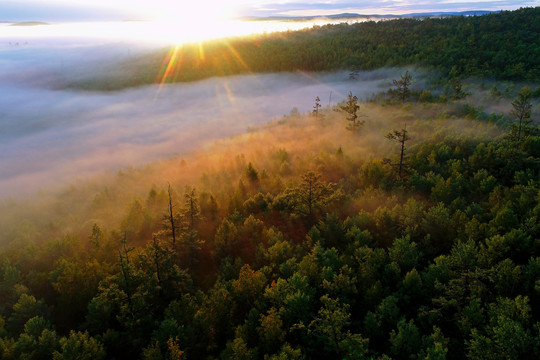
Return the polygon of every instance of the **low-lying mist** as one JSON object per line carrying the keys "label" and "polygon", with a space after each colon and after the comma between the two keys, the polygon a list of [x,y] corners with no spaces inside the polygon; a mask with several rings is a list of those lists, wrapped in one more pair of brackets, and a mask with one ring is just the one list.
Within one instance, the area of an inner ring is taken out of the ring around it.
{"label": "low-lying mist", "polygon": [[[406,125],[411,137],[410,145],[447,134],[491,138],[502,134],[496,123],[471,119],[461,102],[415,102],[407,104],[361,103],[360,112],[366,122],[359,135],[346,130],[345,114],[333,111],[331,106],[346,99],[349,90],[361,100],[392,87],[392,79],[398,79],[405,69],[386,69],[358,73],[358,80],[350,80],[348,72],[308,74],[304,73],[252,74],[230,77],[212,78],[196,82],[127,88],[121,91],[81,91],[65,86],[75,80],[100,76],[132,56],[156,50],[127,44],[57,42],[48,39],[37,45],[32,42],[0,45],[0,243],[33,239],[47,239],[70,233],[86,239],[95,222],[109,229],[118,229],[134,201],[147,198],[151,188],[161,192],[170,184],[180,193],[186,184],[215,196],[220,208],[224,208],[238,187],[248,162],[275,181],[265,184],[264,192],[278,193],[307,171],[314,170],[323,173],[327,181],[337,181],[346,174],[354,177],[365,162],[395,155],[397,148],[384,138],[388,132]],[[493,111],[509,111],[511,96],[493,98],[489,84],[481,88],[467,88],[474,93],[462,101]],[[417,69],[409,69],[413,74],[413,90],[430,89],[429,74]],[[323,107],[320,118],[310,117],[317,95]],[[343,152],[345,161],[337,159],[338,148]],[[431,89],[437,98],[441,89]]]}
{"label": "low-lying mist", "polygon": [[61,89],[61,85],[83,76],[87,78],[99,75],[104,66],[146,50],[125,44],[96,44],[74,45],[69,43],[55,44],[51,39],[35,47],[32,42],[7,45],[0,47],[1,68],[0,73],[0,154],[0,198],[26,195],[34,192],[39,188],[49,188],[102,172],[146,163],[191,151],[214,140],[243,132],[249,127],[266,122],[275,117],[287,114],[295,107],[301,112],[311,111],[316,96],[320,97],[323,105],[343,100],[349,91],[361,98],[388,88],[392,78],[399,76],[400,70],[383,70],[360,74],[361,81],[350,81],[346,72],[318,75],[297,73],[253,75],[209,79],[203,81],[162,86],[158,84],[115,92],[87,92]]}

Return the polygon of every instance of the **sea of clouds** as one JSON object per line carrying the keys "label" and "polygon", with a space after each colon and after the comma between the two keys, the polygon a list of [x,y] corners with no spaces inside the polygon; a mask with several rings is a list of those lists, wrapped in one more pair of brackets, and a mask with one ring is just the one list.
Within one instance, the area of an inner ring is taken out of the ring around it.
{"label": "sea of clouds", "polygon": [[168,85],[152,85],[113,92],[90,92],[67,89],[64,85],[75,79],[88,78],[101,73],[104,64],[112,64],[154,49],[147,44],[142,47],[131,42],[107,41],[102,38],[40,37],[0,37],[0,198],[31,194],[41,188],[49,188],[107,171],[114,171],[129,166],[136,166],[193,151],[215,140],[244,132],[249,128],[289,113],[295,106],[301,112],[311,112],[315,97],[319,96],[324,106],[344,100],[350,91],[362,99],[389,87],[392,79],[399,76],[399,70],[384,70],[360,74],[360,81],[351,81],[347,72],[327,74],[284,73],[278,74],[255,74]]}

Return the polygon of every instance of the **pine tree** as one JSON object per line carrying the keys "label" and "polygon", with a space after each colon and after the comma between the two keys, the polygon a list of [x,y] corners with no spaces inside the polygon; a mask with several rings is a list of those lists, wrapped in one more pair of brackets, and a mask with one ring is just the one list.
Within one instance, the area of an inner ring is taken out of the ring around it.
{"label": "pine tree", "polygon": [[184,204],[184,208],[181,215],[180,233],[182,245],[181,244],[182,249],[181,250],[184,264],[190,268],[196,263],[197,252],[199,251],[203,242],[199,237],[197,229],[197,222],[201,219],[199,201],[195,188],[186,187],[184,197],[185,201]]}
{"label": "pine tree", "polygon": [[398,165],[397,163],[399,177],[402,178],[402,174],[404,166],[405,142],[410,139],[407,133],[406,124],[401,131],[395,130],[387,134],[386,138],[392,141],[397,141],[400,145],[400,159]]}
{"label": "pine tree", "polygon": [[398,97],[404,104],[410,93],[409,87],[410,87],[412,81],[412,77],[407,70],[405,74],[401,76],[401,80],[393,80],[393,83],[396,88],[395,91],[396,97]]}
{"label": "pine tree", "polygon": [[319,111],[321,107],[320,100],[319,96],[317,96],[315,100],[315,105],[313,106],[314,110],[313,109],[313,114],[317,120],[319,117]]}
{"label": "pine tree", "polygon": [[285,193],[293,212],[307,219],[308,222],[312,222],[314,223],[320,212],[330,203],[340,196],[341,192],[337,188],[336,184],[332,183],[327,183],[321,180],[321,174],[316,174],[312,170],[301,176],[301,182],[299,186],[287,189]]}
{"label": "pine tree", "polygon": [[339,110],[346,112],[346,119],[350,122],[346,129],[348,129],[355,132],[359,130],[361,126],[366,122],[363,119],[362,121],[358,120],[359,115],[356,113],[359,109],[358,100],[357,96],[353,96],[351,91],[349,92],[347,101],[343,104],[339,104]]}
{"label": "pine tree", "polygon": [[521,89],[519,93],[517,98],[512,101],[512,107],[511,114],[518,120],[516,140],[519,142],[522,136],[523,130],[524,132],[524,127],[530,123],[531,119],[530,120],[532,106],[531,101],[531,95],[530,88],[527,86]]}
{"label": "pine tree", "polygon": [[129,313],[134,320],[135,316],[133,302],[133,294],[131,280],[131,266],[129,257],[129,253],[136,248],[131,247],[127,248],[127,235],[125,232],[122,241],[122,249],[118,251],[119,257],[119,261],[121,272],[121,276],[123,279],[124,284],[123,285],[127,300]]}
{"label": "pine tree", "polygon": [[451,92],[450,97],[451,99],[456,100],[462,99],[469,95],[469,93],[465,92],[463,88],[462,80],[456,67],[454,66],[451,70],[448,76],[448,84],[450,88]]}

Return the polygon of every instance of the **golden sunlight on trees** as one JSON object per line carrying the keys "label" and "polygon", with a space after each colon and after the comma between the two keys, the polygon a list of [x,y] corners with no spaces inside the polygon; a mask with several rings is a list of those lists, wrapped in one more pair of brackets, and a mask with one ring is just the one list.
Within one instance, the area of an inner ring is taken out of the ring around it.
{"label": "golden sunlight on trees", "polygon": [[181,213],[179,228],[179,236],[180,240],[178,246],[178,252],[182,261],[182,264],[187,268],[192,268],[197,261],[198,253],[201,248],[203,241],[199,238],[199,234],[197,230],[198,224],[201,219],[199,199],[195,188],[187,186],[184,195],[184,206]]}
{"label": "golden sunlight on trees", "polygon": [[[313,223],[320,215],[321,211],[333,201],[338,200],[342,192],[337,188],[336,184],[321,181],[321,175],[310,171],[301,176],[301,183],[297,186],[287,189],[283,195],[283,200],[286,200],[286,205],[294,214],[303,218],[309,223]],[[274,200],[279,203],[280,199]]]}
{"label": "golden sunlight on trees", "polygon": [[359,115],[357,113],[359,109],[358,99],[357,96],[353,96],[351,91],[349,92],[348,97],[346,102],[338,105],[338,109],[346,114],[346,118],[349,123],[347,129],[357,133],[365,122],[365,120],[358,120]]}
{"label": "golden sunlight on trees", "polygon": [[[441,359],[540,358],[540,204],[540,127],[529,119],[537,117],[535,92],[524,89],[517,94],[516,84],[496,84],[501,91],[495,98],[488,79],[483,86],[466,79],[471,96],[453,102],[444,98],[451,79],[435,79],[437,84],[410,94],[405,107],[382,91],[361,105],[372,121],[358,122],[358,101],[351,92],[340,113],[313,103],[309,93],[298,107],[312,112],[295,111],[235,137],[224,139],[186,155],[76,183],[56,193],[41,193],[25,201],[9,200],[0,203],[0,359],[263,359]],[[391,31],[398,39],[404,26],[436,27],[448,19],[426,19],[421,22],[401,18]],[[362,127],[362,136],[353,136],[343,124],[345,113],[349,129]],[[384,166],[386,154],[392,154],[391,167]],[[376,32],[380,25],[368,22],[365,26]],[[489,19],[502,21],[506,14],[495,14]],[[353,31],[346,23],[338,29]],[[507,134],[512,122],[516,133]],[[456,24],[467,24],[465,17]]]}

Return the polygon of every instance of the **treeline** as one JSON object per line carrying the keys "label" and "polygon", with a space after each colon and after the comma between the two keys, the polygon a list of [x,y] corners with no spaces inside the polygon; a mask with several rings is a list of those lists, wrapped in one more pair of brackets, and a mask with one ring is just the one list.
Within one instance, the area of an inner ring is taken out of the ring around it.
{"label": "treeline", "polygon": [[[512,116],[500,116],[500,137],[488,136],[496,126],[478,110],[463,120],[463,108],[456,104],[384,104],[359,104],[367,119],[360,129],[341,131],[347,121],[344,115],[316,105],[314,117],[294,114],[263,130],[295,140],[337,133],[328,147],[315,142],[311,153],[279,148],[264,154],[256,151],[250,160],[239,154],[226,160],[225,169],[205,172],[194,187],[162,186],[149,188],[145,198],[133,198],[118,227],[107,229],[95,223],[84,239],[69,235],[38,242],[26,224],[0,252],[0,359],[330,359],[511,359],[540,358],[540,140],[538,127],[530,124],[517,138]],[[101,190],[89,204],[94,217],[117,200],[108,188]],[[374,121],[376,110],[400,116],[396,124],[407,122],[407,136],[396,130],[385,140],[383,135],[394,129],[391,123]],[[387,142],[388,161],[366,153],[369,136],[374,143]],[[405,156],[391,139],[406,143]],[[400,160],[403,166],[398,172],[394,165]],[[178,164],[180,173],[188,165]],[[452,112],[459,115],[445,120]],[[444,112],[435,118],[430,113]]]}
{"label": "treeline", "polygon": [[389,66],[405,66],[414,64],[439,71],[444,78],[454,69],[455,74],[462,77],[475,76],[517,80],[536,80],[540,78],[538,59],[540,55],[540,8],[536,7],[479,16],[395,20],[352,24],[328,25],[307,30],[214,41],[177,47],[155,54],[138,58],[112,70],[106,78],[87,79],[71,86],[93,89],[114,89],[158,82],[191,81],[214,76],[222,76],[255,72],[358,70],[368,70]]}

